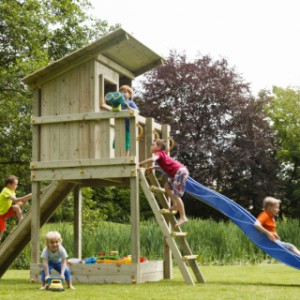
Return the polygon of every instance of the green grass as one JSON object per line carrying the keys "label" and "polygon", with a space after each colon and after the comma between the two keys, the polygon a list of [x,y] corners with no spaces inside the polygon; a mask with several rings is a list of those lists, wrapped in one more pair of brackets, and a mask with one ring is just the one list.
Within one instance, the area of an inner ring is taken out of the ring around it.
{"label": "green grass", "polygon": [[1,300],[5,300],[9,299],[16,300],[32,300],[49,299],[53,300],[58,299],[74,300],[78,299],[91,300],[95,299],[116,300],[142,300],[140,299],[159,300],[196,300],[200,299],[211,300],[228,299],[232,300],[239,299],[259,299],[268,300],[299,299],[299,290],[300,284],[299,271],[280,264],[266,264],[268,265],[246,266],[202,266],[201,270],[207,282],[206,284],[197,284],[193,286],[186,285],[178,269],[174,267],[174,279],[136,285],[108,284],[101,285],[75,284],[76,290],[68,290],[61,292],[40,291],[38,283],[29,283],[29,271],[23,271],[11,270],[7,271],[0,281]]}

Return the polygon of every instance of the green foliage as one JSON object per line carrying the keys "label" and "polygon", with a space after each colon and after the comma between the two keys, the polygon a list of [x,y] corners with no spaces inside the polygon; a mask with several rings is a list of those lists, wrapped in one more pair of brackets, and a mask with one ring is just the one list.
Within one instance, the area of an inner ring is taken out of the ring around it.
{"label": "green foliage", "polygon": [[300,212],[300,99],[300,91],[289,88],[285,89],[274,87],[271,95],[262,94],[261,97],[269,97],[271,100],[267,107],[268,115],[271,120],[272,126],[276,133],[278,145],[279,145],[276,155],[281,167],[281,172],[278,174],[282,182],[283,190],[282,196],[283,196],[285,212],[295,216],[298,216]]}
{"label": "green foliage", "polygon": [[[188,232],[187,239],[193,253],[199,255],[198,259],[201,265],[212,264],[217,265],[240,264],[256,264],[264,262],[273,263],[275,260],[257,248],[237,226],[231,222],[217,222],[212,220],[190,219],[183,230]],[[84,225],[83,232],[83,238],[82,242],[83,246],[82,253],[84,258],[96,256],[100,252],[107,253],[113,250],[117,250],[121,256],[131,255],[130,230],[130,225],[114,223],[110,222],[98,221],[97,226],[90,228]],[[150,219],[141,223],[140,234],[141,255],[152,260],[163,258],[163,236],[155,220]],[[69,257],[74,257],[73,236],[73,228],[72,223],[48,223],[42,228],[41,235],[41,244],[40,249],[42,250],[44,246],[43,236],[50,230],[58,230],[61,234],[63,238],[63,243],[68,252]],[[299,227],[299,219],[288,219],[290,220],[279,221],[277,227],[279,235],[284,241],[291,242],[300,248]],[[12,267],[18,269],[29,268],[30,262],[30,246],[28,245],[19,257],[14,263]]]}
{"label": "green foliage", "polygon": [[[248,85],[234,69],[230,68],[226,59],[213,60],[210,56],[198,57],[192,61],[187,58],[185,54],[179,54],[175,51],[171,51],[164,64],[146,74],[141,86],[140,99],[137,99],[142,115],[148,117],[154,117],[160,123],[170,125],[172,130],[171,135],[175,142],[175,146],[171,154],[188,167],[191,175],[195,180],[222,193],[247,208],[253,208],[252,213],[256,214],[261,208],[261,201],[266,195],[274,193],[277,186],[276,177],[277,163],[273,156],[276,149],[274,141],[274,133],[266,119],[266,114],[263,108],[264,99],[254,99],[250,92]],[[212,214],[207,207],[200,208],[199,203],[188,196],[187,214],[197,217],[208,217]],[[217,213],[212,212],[215,218]]]}
{"label": "green foliage", "polygon": [[[108,218],[107,217],[105,211],[98,207],[96,202],[92,198],[93,194],[93,190],[90,188],[82,188],[82,223],[85,229],[93,233],[95,231],[98,224],[100,220],[104,220]],[[58,208],[55,212],[50,220],[52,222],[72,222],[74,219],[74,196],[71,192]]]}
{"label": "green foliage", "polygon": [[33,72],[85,45],[95,39],[118,27],[120,25],[109,26],[107,22],[90,16],[87,11],[91,8],[90,0],[24,0],[20,1],[14,0],[0,0],[0,132],[0,179],[10,174],[15,174],[20,178],[21,184],[19,192],[30,192],[30,175],[29,164],[31,160],[31,129],[30,122],[32,107],[32,93],[24,86],[21,79]]}

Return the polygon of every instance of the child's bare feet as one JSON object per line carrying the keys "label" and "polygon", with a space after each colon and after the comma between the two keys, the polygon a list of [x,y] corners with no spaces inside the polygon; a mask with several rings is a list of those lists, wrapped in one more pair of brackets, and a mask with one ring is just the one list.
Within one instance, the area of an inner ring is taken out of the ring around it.
{"label": "child's bare feet", "polygon": [[178,227],[188,222],[188,220],[185,216],[184,218],[180,218],[179,220],[175,225],[175,227]]}
{"label": "child's bare feet", "polygon": [[71,288],[69,289],[75,290],[75,287],[72,285],[68,287]]}

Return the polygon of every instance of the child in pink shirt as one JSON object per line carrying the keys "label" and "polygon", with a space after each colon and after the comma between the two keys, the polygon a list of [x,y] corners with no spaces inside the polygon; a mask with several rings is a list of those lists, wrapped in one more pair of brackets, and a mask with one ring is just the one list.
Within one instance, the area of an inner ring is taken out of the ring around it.
{"label": "child in pink shirt", "polygon": [[188,220],[186,216],[183,202],[181,198],[183,196],[185,189],[185,184],[189,175],[187,168],[178,161],[174,159],[167,155],[166,151],[166,145],[164,141],[159,139],[155,139],[152,143],[150,150],[153,156],[139,163],[140,166],[151,162],[157,162],[158,166],[152,166],[147,168],[145,172],[160,168],[169,176],[168,181],[165,185],[165,189],[168,196],[171,198],[172,204],[171,210],[178,210],[180,216],[179,220],[175,226],[177,227],[187,222]]}

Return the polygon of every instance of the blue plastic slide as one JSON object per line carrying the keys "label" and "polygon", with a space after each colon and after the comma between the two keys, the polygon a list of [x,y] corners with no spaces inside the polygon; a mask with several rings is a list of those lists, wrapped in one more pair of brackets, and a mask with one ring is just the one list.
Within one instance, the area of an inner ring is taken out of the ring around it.
{"label": "blue plastic slide", "polygon": [[289,266],[300,269],[300,257],[276,243],[269,240],[266,235],[257,230],[253,225],[256,220],[256,218],[243,208],[233,201],[217,192],[205,187],[191,178],[189,177],[186,183],[186,193],[187,193],[206,204],[216,209],[228,217],[243,230],[246,235],[262,250],[279,261]]}

